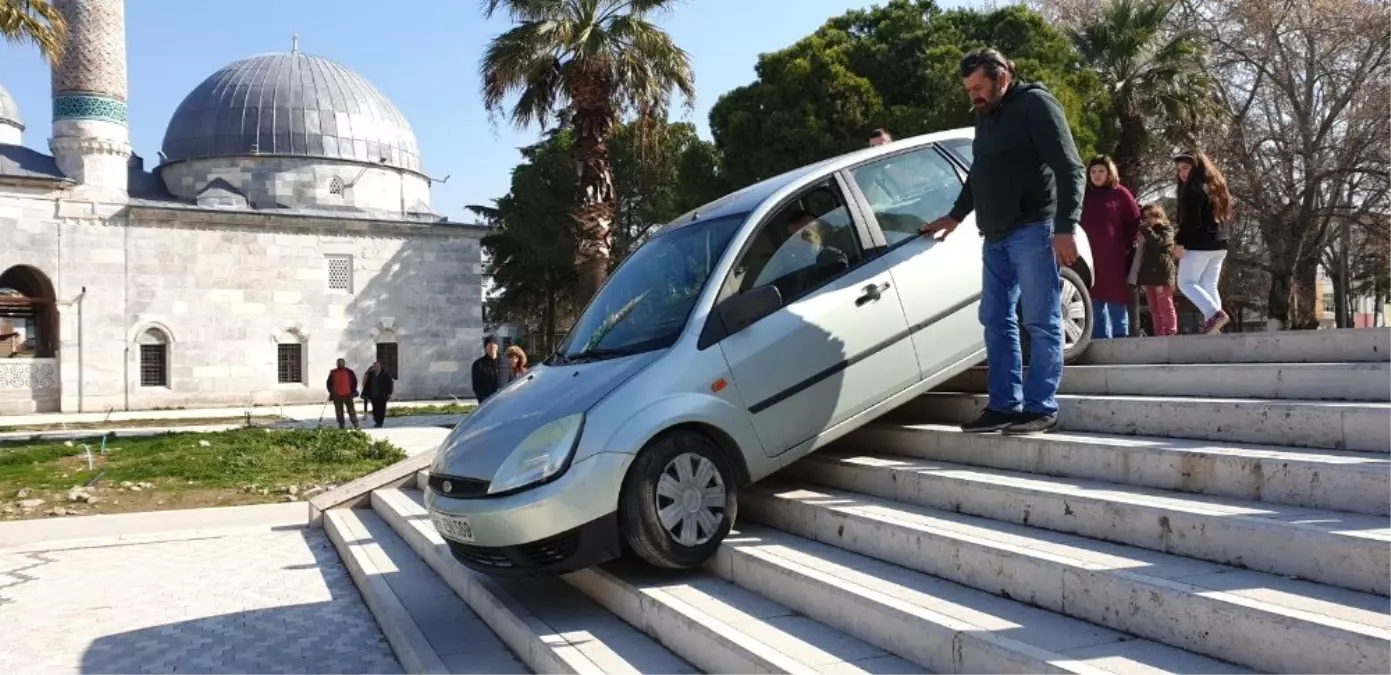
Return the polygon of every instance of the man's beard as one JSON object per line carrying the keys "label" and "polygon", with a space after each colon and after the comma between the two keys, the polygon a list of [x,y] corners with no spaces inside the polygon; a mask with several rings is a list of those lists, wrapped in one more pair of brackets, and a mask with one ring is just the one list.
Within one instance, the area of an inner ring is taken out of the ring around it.
{"label": "man's beard", "polygon": [[1003,97],[1003,88],[997,84],[993,86],[988,97],[983,99],[973,99],[972,105],[975,112],[982,115],[988,115],[994,112],[998,108],[999,104]]}

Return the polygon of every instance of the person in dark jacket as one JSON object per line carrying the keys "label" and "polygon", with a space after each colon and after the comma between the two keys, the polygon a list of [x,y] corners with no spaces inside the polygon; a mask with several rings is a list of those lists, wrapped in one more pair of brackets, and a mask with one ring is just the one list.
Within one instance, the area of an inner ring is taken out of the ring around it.
{"label": "person in dark jacket", "polygon": [[375,427],[379,429],[383,426],[387,408],[387,404],[394,391],[394,381],[391,375],[382,368],[380,362],[373,362],[363,377],[362,396],[365,408],[369,400],[371,404],[371,411]]}
{"label": "person in dark jacket", "polygon": [[[961,75],[976,112],[973,165],[951,213],[921,228],[924,235],[947,237],[973,210],[983,238],[983,283],[979,314],[984,329],[988,369],[988,407],[979,418],[962,426],[962,431],[978,433],[996,431],[1013,434],[1046,432],[1056,428],[1057,400],[1063,365],[1060,264],[1069,266],[1079,257],[1073,234],[1081,214],[1085,174],[1061,105],[1043,85],[1015,82],[1013,64],[993,48],[968,54],[961,62]],[[1015,311],[1016,302],[1021,306],[1023,324],[1029,335],[1031,357],[1026,380],[1022,366],[1019,324]]]}
{"label": "person in dark jacket", "polygon": [[1220,332],[1229,321],[1229,316],[1223,311],[1219,291],[1219,282],[1228,247],[1228,227],[1233,215],[1227,182],[1205,154],[1199,152],[1175,156],[1177,179],[1177,227],[1175,255],[1178,259],[1178,288],[1204,314],[1205,322],[1201,329],[1204,334]]}
{"label": "person in dark jacket", "polygon": [[336,368],[329,373],[326,384],[330,399],[333,403],[339,428],[345,428],[344,411],[345,407],[354,429],[360,428],[354,401],[358,395],[358,378],[354,372],[346,367],[345,360],[340,358],[336,363]]}
{"label": "person in dark jacket", "polygon": [[480,404],[511,382],[511,369],[507,360],[499,356],[497,339],[489,335],[485,340],[485,353],[472,364],[471,373],[473,391]]}
{"label": "person in dark jacket", "polygon": [[1173,253],[1175,246],[1175,233],[1162,207],[1157,204],[1148,204],[1142,210],[1142,224],[1136,242],[1139,249],[1135,281],[1145,292],[1155,335],[1166,336],[1177,334],[1177,317],[1173,294],[1176,281],[1176,265]]}

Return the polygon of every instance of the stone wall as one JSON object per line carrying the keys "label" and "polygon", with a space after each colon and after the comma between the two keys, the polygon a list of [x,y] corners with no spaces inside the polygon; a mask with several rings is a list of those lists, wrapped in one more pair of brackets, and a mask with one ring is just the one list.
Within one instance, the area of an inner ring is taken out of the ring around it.
{"label": "stone wall", "polygon": [[[313,218],[291,215],[112,205],[52,200],[36,194],[0,196],[0,240],[15,244],[0,248],[0,270],[15,264],[33,265],[49,276],[60,299],[62,407],[63,411],[315,402],[325,400],[324,379],[338,357],[360,372],[372,362],[376,341],[396,341],[400,357],[399,398],[470,396],[468,363],[482,351],[480,230],[471,227]],[[140,383],[140,340],[147,331],[168,343],[169,387],[143,387]],[[302,340],[306,356],[304,384],[277,383],[277,342]],[[329,289],[327,255],[351,257],[351,289]]]}
{"label": "stone wall", "polygon": [[420,205],[428,208],[430,181],[423,175],[386,166],[318,158],[287,156],[245,156],[186,160],[160,166],[158,171],[170,193],[192,201],[213,181],[221,179],[242,193],[253,208],[327,208],[352,207],[384,215],[415,211]]}

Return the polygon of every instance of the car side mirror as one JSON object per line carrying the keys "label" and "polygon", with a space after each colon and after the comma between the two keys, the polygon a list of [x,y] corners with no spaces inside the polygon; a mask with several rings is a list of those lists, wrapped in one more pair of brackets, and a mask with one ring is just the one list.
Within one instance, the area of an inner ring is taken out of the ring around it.
{"label": "car side mirror", "polygon": [[726,335],[732,335],[776,311],[782,307],[782,295],[776,286],[770,284],[757,287],[729,298],[719,305],[716,310],[725,328]]}

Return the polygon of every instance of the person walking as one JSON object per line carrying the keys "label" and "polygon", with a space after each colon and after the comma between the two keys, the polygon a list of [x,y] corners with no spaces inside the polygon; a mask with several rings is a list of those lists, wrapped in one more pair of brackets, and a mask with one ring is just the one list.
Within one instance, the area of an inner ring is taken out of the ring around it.
{"label": "person walking", "polygon": [[480,405],[511,381],[511,370],[506,360],[499,356],[497,339],[493,336],[489,336],[485,339],[484,354],[473,363],[471,369],[471,377],[474,394]]}
{"label": "person walking", "polygon": [[[983,238],[983,282],[979,316],[984,329],[988,369],[988,405],[978,419],[962,425],[962,432],[1022,434],[1052,431],[1057,425],[1057,395],[1063,370],[1063,348],[1060,265],[1071,265],[1079,256],[1073,233],[1081,214],[1085,172],[1060,103],[1042,84],[1016,82],[1013,64],[995,49],[985,49],[969,54],[961,61],[960,73],[976,114],[972,164],[966,182],[950,213],[921,228],[924,235],[947,237],[973,210]],[[1024,378],[1016,303],[1021,306],[1023,323],[1030,340],[1030,365]]]}
{"label": "person walking", "polygon": [[387,409],[387,404],[394,391],[394,378],[382,368],[380,362],[374,361],[363,376],[362,396],[365,408],[369,400],[375,428],[382,428]]}
{"label": "person walking", "polygon": [[1140,209],[1131,192],[1122,185],[1114,162],[1107,155],[1096,155],[1088,164],[1088,180],[1079,224],[1087,235],[1093,254],[1094,278],[1091,294],[1095,316],[1093,339],[1129,337],[1129,314],[1130,294],[1127,282],[1128,258],[1139,229]]}
{"label": "person walking", "polygon": [[1231,319],[1222,308],[1219,290],[1221,271],[1228,251],[1229,229],[1233,214],[1230,194],[1226,180],[1205,154],[1197,152],[1175,156],[1177,180],[1177,230],[1174,254],[1178,261],[1177,284],[1182,293],[1202,312],[1205,321],[1199,332],[1204,334],[1219,333]]}
{"label": "person walking", "polygon": [[1176,265],[1173,253],[1175,246],[1175,233],[1163,208],[1157,204],[1147,204],[1142,211],[1142,224],[1136,241],[1138,249],[1135,271],[1135,283],[1143,289],[1149,306],[1154,334],[1158,336],[1177,335],[1177,316],[1174,301],[1174,287],[1176,283]]}
{"label": "person walking", "polygon": [[340,429],[346,428],[344,414],[346,410],[354,429],[360,428],[354,401],[358,395],[358,378],[354,372],[346,367],[345,360],[340,358],[336,363],[336,368],[330,371],[326,382],[326,386],[335,411],[337,422]]}

